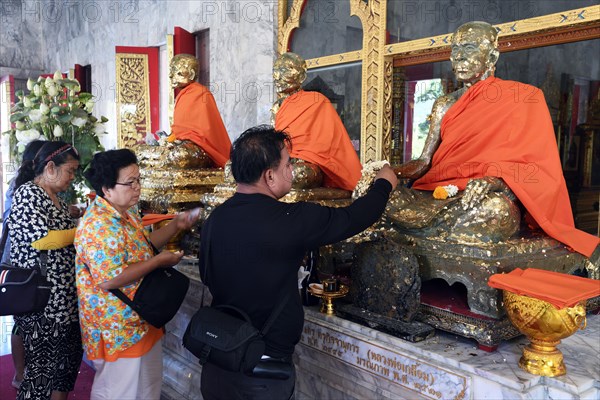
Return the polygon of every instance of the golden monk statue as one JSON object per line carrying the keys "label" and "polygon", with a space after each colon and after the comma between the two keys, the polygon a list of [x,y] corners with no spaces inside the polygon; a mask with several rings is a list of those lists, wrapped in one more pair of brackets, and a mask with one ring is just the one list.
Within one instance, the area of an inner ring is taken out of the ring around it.
{"label": "golden monk statue", "polygon": [[199,71],[198,61],[194,56],[186,54],[175,55],[170,64],[169,77],[172,88],[180,90],[176,98],[171,133],[165,144],[157,146],[143,145],[136,149],[140,162],[142,178],[144,182],[141,195],[142,207],[147,211],[157,213],[172,212],[197,206],[202,194],[212,191],[215,185],[223,182],[223,170],[216,167],[223,167],[229,157],[231,143],[213,96],[207,88],[195,81]]}
{"label": "golden monk statue", "polygon": [[360,161],[342,121],[328,99],[318,92],[306,92],[300,87],[306,78],[306,61],[294,53],[284,53],[276,59],[273,69],[273,76],[278,97],[272,108],[272,122],[276,129],[286,131],[292,139],[291,157],[295,159],[293,188],[307,188],[320,186],[320,170],[323,177],[322,186],[352,191],[360,178],[361,168]]}
{"label": "golden monk statue", "polygon": [[175,55],[170,63],[169,78],[173,89],[181,89],[176,98],[171,133],[167,141],[172,142],[179,140],[189,140],[205,151],[218,167],[223,167],[228,159],[231,147],[231,141],[222,120],[213,96],[206,87],[195,81],[198,75],[199,69],[198,61],[194,56],[186,54]]}
{"label": "golden monk statue", "polygon": [[[566,185],[563,177],[552,123],[543,94],[538,88],[514,81],[507,81],[494,77],[495,65],[499,56],[496,28],[484,22],[469,22],[459,27],[452,36],[450,60],[457,80],[465,85],[461,89],[438,98],[434,104],[430,118],[430,128],[421,157],[395,168],[402,178],[416,179],[411,189],[401,188],[393,196],[388,208],[387,219],[401,231],[419,236],[440,237],[465,243],[496,243],[507,240],[519,231],[521,220],[520,207],[516,199],[525,207],[527,224],[540,226],[548,235],[587,257],[592,254],[600,239],[575,228]],[[451,184],[461,191],[457,196],[444,199],[435,199],[431,191],[442,196],[454,189]]]}

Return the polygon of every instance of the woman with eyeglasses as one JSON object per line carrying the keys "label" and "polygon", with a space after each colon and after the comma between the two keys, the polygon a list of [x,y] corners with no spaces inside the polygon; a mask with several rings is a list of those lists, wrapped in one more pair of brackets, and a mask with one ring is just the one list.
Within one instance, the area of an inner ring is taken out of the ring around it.
{"label": "woman with eyeglasses", "polygon": [[62,141],[52,141],[44,144],[37,152],[33,160],[22,163],[15,181],[15,190],[8,223],[9,235],[11,241],[10,258],[12,264],[22,268],[32,268],[39,265],[42,252],[47,253],[47,279],[52,287],[48,303],[42,311],[14,316],[15,324],[23,339],[25,350],[25,369],[24,378],[18,391],[17,399],[41,399],[66,400],[69,392],[73,390],[82,358],[82,346],[79,326],[74,262],[76,253],[73,244],[76,226],[67,205],[58,195],[70,187],[79,166],[79,155],[74,147]]}
{"label": "woman with eyeglasses", "polygon": [[91,400],[136,399],[159,399],[162,385],[162,342],[163,330],[154,327],[142,319],[128,306],[108,291],[117,288],[133,299],[142,278],[154,269],[173,266],[181,260],[183,253],[163,251],[154,256],[153,248],[161,248],[180,230],[189,229],[198,218],[198,210],[178,214],[168,225],[149,234],[144,230],[137,206],[140,196],[140,173],[135,154],[127,149],[105,151],[95,155],[85,176],[92,185],[97,195],[94,202],[88,207],[75,236],[77,281],[82,338],[87,358],[92,361],[96,371],[91,394]]}

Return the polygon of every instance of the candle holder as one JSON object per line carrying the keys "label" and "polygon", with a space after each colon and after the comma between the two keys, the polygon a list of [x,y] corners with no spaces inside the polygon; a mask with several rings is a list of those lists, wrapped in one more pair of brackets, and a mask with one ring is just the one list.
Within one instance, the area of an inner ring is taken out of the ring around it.
{"label": "candle holder", "polygon": [[321,298],[321,303],[320,312],[329,315],[333,315],[335,314],[334,310],[333,299],[340,298],[345,296],[349,293],[349,288],[343,284],[339,284],[339,289],[334,292],[327,292],[323,290],[323,286],[318,284],[310,284],[308,290],[313,296]]}

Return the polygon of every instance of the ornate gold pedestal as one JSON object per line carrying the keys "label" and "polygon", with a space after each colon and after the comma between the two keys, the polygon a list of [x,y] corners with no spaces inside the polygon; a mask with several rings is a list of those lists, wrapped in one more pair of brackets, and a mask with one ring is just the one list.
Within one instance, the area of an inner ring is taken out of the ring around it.
{"label": "ornate gold pedestal", "polygon": [[223,182],[224,178],[223,169],[214,167],[212,162],[206,153],[193,143],[187,141],[176,145],[172,144],[161,146],[138,145],[134,150],[138,156],[142,186],[140,201],[143,210],[152,213],[172,213],[189,209],[200,205],[203,194],[212,192],[215,186]]}
{"label": "ornate gold pedestal", "polygon": [[561,340],[569,336],[578,330],[586,328],[585,300],[572,307],[557,309],[548,302],[531,297],[519,295],[508,291],[503,291],[504,303],[509,319],[521,332],[527,336],[531,343],[524,348],[522,356],[519,361],[519,366],[526,371],[536,375],[555,377],[566,374],[566,368],[563,361],[563,355],[556,347]]}
{"label": "ornate gold pedestal", "polygon": [[349,291],[348,287],[340,284],[339,290],[335,292],[325,292],[321,290],[316,290],[309,286],[309,292],[313,295],[317,297],[321,298],[321,305],[320,312],[329,315],[335,315],[333,301],[333,299],[339,298],[343,297],[347,295]]}

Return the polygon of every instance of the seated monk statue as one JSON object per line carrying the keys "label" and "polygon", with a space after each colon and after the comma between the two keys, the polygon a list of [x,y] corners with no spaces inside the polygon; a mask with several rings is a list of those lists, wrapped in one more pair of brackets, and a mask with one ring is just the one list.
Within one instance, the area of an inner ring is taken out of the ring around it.
{"label": "seated monk statue", "polygon": [[[568,193],[563,175],[551,118],[542,92],[538,88],[522,83],[500,79],[494,76],[495,65],[499,56],[496,28],[484,22],[469,22],[459,27],[452,36],[450,58],[456,78],[465,87],[437,99],[432,109],[430,128],[423,152],[419,158],[395,168],[402,178],[415,179],[411,189],[401,188],[395,192],[388,207],[387,218],[396,228],[409,234],[440,237],[467,243],[497,243],[508,239],[519,230],[521,221],[519,201],[526,211],[528,224],[541,227],[546,234],[588,258],[595,251],[600,239],[575,228]],[[435,188],[455,185],[460,191],[458,195],[444,200],[435,200],[431,193]]]}
{"label": "seated monk statue", "polygon": [[273,75],[278,98],[272,108],[272,122],[276,129],[285,131],[290,135],[292,142],[290,155],[294,160],[294,177],[293,188],[303,189],[321,186],[320,179],[312,180],[313,185],[301,186],[302,182],[311,181],[310,177],[323,177],[322,186],[353,191],[361,175],[361,166],[360,161],[343,124],[336,111],[327,98],[318,92],[306,92],[300,87],[306,78],[306,61],[294,53],[284,53],[274,62]]}
{"label": "seated monk statue", "polygon": [[140,200],[143,210],[150,213],[171,213],[199,206],[202,194],[212,191],[216,185],[223,182],[223,167],[228,159],[231,146],[230,140],[213,96],[207,88],[195,81],[199,70],[198,60],[193,56],[186,54],[175,55],[170,64],[169,77],[172,88],[181,90],[176,97],[171,133],[167,138],[166,145],[139,145],[136,149],[140,164],[143,183]]}
{"label": "seated monk statue", "polygon": [[228,159],[231,147],[231,142],[212,94],[206,87],[195,81],[199,70],[198,60],[193,56],[186,54],[175,55],[170,64],[169,78],[173,89],[181,89],[176,98],[171,130],[171,134],[167,140],[171,142],[189,140],[204,150],[217,166],[223,167]]}

